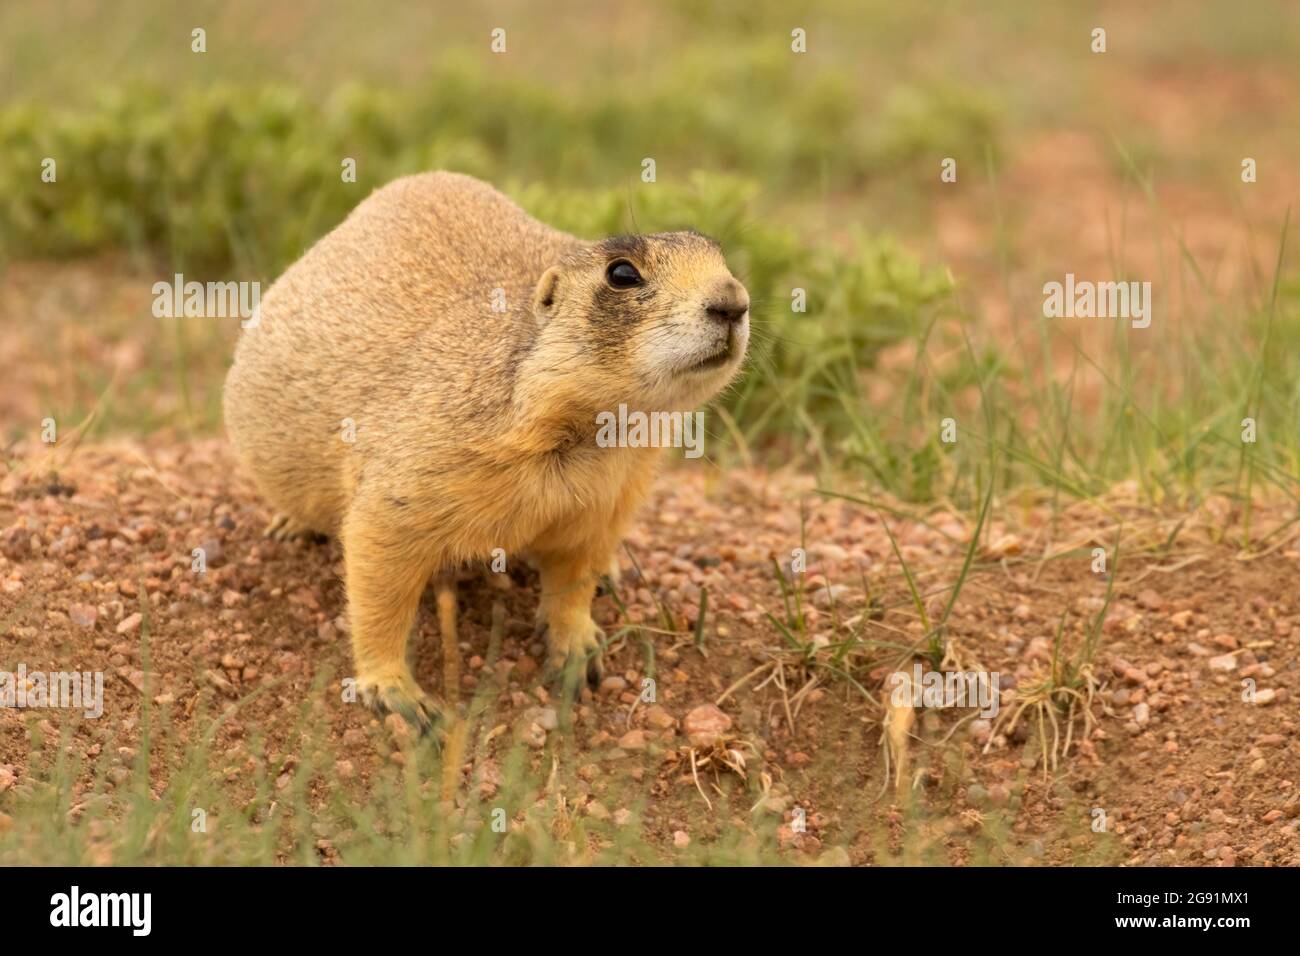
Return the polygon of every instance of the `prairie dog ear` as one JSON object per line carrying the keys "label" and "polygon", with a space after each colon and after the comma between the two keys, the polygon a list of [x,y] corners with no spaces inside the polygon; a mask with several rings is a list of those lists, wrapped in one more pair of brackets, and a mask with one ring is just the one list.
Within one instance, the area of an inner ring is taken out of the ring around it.
{"label": "prairie dog ear", "polygon": [[549,319],[554,313],[560,277],[559,267],[553,266],[546,270],[538,282],[533,296],[532,305],[534,314],[540,319]]}

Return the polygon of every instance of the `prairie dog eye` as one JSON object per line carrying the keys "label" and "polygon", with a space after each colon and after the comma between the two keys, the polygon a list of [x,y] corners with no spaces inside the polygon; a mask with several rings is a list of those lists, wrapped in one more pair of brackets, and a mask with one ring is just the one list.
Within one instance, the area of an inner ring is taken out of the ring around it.
{"label": "prairie dog eye", "polygon": [[627,289],[643,284],[643,277],[632,263],[626,260],[616,260],[607,267],[607,280],[610,286],[616,289]]}

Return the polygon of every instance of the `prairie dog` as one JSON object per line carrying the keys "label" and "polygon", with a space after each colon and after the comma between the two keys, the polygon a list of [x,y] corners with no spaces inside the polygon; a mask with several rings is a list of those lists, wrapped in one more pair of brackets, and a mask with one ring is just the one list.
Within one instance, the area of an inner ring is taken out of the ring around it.
{"label": "prairie dog", "polygon": [[549,670],[601,678],[601,633],[590,615],[596,580],[608,568],[635,510],[649,491],[659,450],[645,447],[603,447],[596,442],[598,414],[619,409],[689,412],[725,387],[742,364],[749,335],[749,298],[712,240],[690,231],[584,241],[537,222],[497,190],[468,176],[439,172],[402,178],[376,191],[287,270],[262,298],[260,323],[243,331],[223,391],[226,427],[241,461],[279,515],[272,527],[279,534],[338,534],[343,549],[352,646],[358,685],[369,704],[428,730],[439,715],[439,705],[416,684],[406,661],[406,644],[426,582],[463,562],[488,560],[497,547],[512,557],[528,551],[541,569],[539,626],[546,629]]}

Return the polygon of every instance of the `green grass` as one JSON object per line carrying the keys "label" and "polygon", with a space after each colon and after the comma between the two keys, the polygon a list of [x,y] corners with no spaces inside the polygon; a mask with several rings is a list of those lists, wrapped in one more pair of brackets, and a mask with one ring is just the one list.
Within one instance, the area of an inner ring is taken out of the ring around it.
{"label": "green grass", "polygon": [[[442,768],[437,752],[427,745],[407,752],[406,766],[385,768],[361,794],[338,787],[332,763],[348,755],[313,734],[303,734],[288,781],[280,784],[283,753],[271,753],[254,737],[239,762],[240,779],[251,784],[251,793],[223,781],[223,760],[202,746],[186,747],[163,785],[151,784],[142,764],[145,747],[123,767],[106,747],[86,789],[81,786],[83,765],[59,756],[60,745],[33,732],[33,755],[26,778],[5,805],[16,819],[0,836],[0,865],[303,865],[474,866],[497,865],[785,865],[814,862],[828,849],[853,845],[870,847],[879,863],[944,864],[947,853],[928,823],[942,820],[913,805],[904,809],[908,832],[901,846],[890,850],[889,827],[874,821],[879,808],[869,793],[847,808],[818,853],[796,857],[778,849],[778,815],[749,812],[760,793],[734,779],[722,781],[728,797],[711,796],[711,826],[693,828],[691,846],[677,850],[646,831],[645,813],[663,813],[634,786],[613,785],[596,796],[607,809],[629,806],[632,817],[623,825],[588,815],[572,802],[583,790],[568,758],[558,779],[533,771],[519,748],[503,763],[500,789],[488,797],[467,786],[453,803],[441,798]],[[992,813],[969,842],[974,865],[1029,863],[1010,832],[1011,817]],[[154,748],[171,733],[162,720]]]}
{"label": "green grass", "polygon": [[[1271,488],[1294,498],[1300,441],[1294,429],[1298,285],[1280,246],[1276,271],[1230,301],[1212,301],[1206,267],[1188,252],[1154,283],[1162,293],[1179,284],[1205,299],[1212,318],[1187,335],[1182,317],[1166,309],[1148,331],[1116,328],[1105,355],[1076,353],[1068,380],[1038,371],[1072,330],[1042,318],[1021,322],[1017,340],[997,343],[978,334],[979,315],[941,264],[922,263],[882,230],[849,220],[821,227],[843,196],[853,209],[881,183],[896,184],[915,207],[919,180],[934,180],[939,157],[961,155],[964,180],[996,182],[1008,132],[1039,112],[1011,90],[1001,66],[986,86],[960,81],[970,67],[954,26],[875,7],[854,18],[833,4],[809,20],[816,56],[790,53],[786,17],[777,5],[760,4],[727,23],[687,6],[656,22],[645,40],[673,66],[640,63],[593,86],[534,62],[541,23],[520,20],[517,59],[495,58],[462,36],[401,85],[343,75],[326,84],[295,83],[289,70],[257,62],[274,80],[245,84],[236,55],[258,56],[257,41],[232,46],[233,25],[214,20],[214,35],[227,38],[197,62],[169,33],[146,39],[191,76],[176,89],[131,69],[123,82],[52,108],[42,90],[33,88],[0,109],[0,254],[12,258],[128,250],[142,271],[270,281],[374,187],[402,174],[445,166],[495,181],[539,218],[587,237],[690,226],[717,236],[752,294],[755,342],[748,372],[720,404],[726,415],[713,426],[714,458],[794,456],[816,470],[854,476],[909,501],[951,500],[971,509],[984,495],[972,477],[997,454],[996,488],[1047,484],[1059,498],[1094,498],[1116,481],[1135,477],[1151,501],[1192,500],[1211,491]],[[105,399],[100,433],[174,425],[193,434],[219,428],[219,376],[231,333],[173,320],[163,338],[148,336],[148,369]],[[883,68],[899,61],[898,43],[929,43],[955,60],[950,72],[911,68],[868,90],[846,39],[871,33]],[[1156,215],[1150,133],[1113,131],[1115,161]],[[1028,34],[1053,43],[1079,24],[1047,17],[1025,23],[1008,7],[994,6],[981,27],[1002,32],[1007,51]],[[871,394],[879,351],[913,343],[912,370],[889,387],[885,408]],[[97,368],[60,415],[78,420],[109,385],[111,370]],[[1104,381],[1101,400],[1082,408],[1074,386],[1088,376]],[[1238,436],[1246,408],[1260,421],[1259,443],[1245,448]],[[343,22],[330,33],[306,32],[304,42],[346,44]],[[58,183],[42,183],[37,172],[45,155],[58,159]],[[940,442],[940,421],[956,420],[960,441]],[[656,159],[658,182],[640,182],[641,159]],[[341,182],[342,158],[357,160],[357,183]],[[162,411],[147,406],[159,389],[176,395]],[[794,289],[806,290],[807,312],[791,311]],[[731,39],[724,57],[711,45],[721,31]],[[131,316],[132,336],[150,318]]]}
{"label": "green grass", "polygon": [[[896,801],[906,825],[901,841],[883,818],[891,800],[866,791],[837,805],[819,850],[800,856],[780,849],[781,813],[758,807],[773,781],[757,773],[699,773],[712,807],[707,814],[696,788],[682,781],[690,763],[679,763],[670,795],[652,800],[626,770],[629,760],[607,761],[599,750],[578,750],[561,707],[561,730],[550,733],[545,750],[534,751],[515,738],[513,729],[487,745],[499,718],[494,705],[500,688],[485,679],[465,710],[468,750],[479,762],[468,781],[455,768],[450,788],[444,755],[428,741],[402,747],[403,764],[383,760],[364,782],[341,783],[335,763],[360,756],[329,734],[325,700],[338,686],[321,673],[296,712],[275,725],[275,742],[265,738],[247,711],[279,682],[265,684],[233,704],[204,690],[194,713],[178,720],[173,707],[151,704],[148,686],[135,717],[141,732],[131,748],[96,721],[60,720],[57,735],[40,712],[24,717],[29,755],[21,780],[0,805],[13,817],[0,830],[0,865],[442,865],[784,865],[844,857],[849,847],[872,853],[877,863],[941,864],[947,861],[945,820],[910,798]],[[1011,831],[1012,817],[992,811],[966,842],[972,865],[1031,863]],[[862,786],[852,762],[877,760],[875,740],[850,719],[854,739],[843,753],[829,747],[809,775],[851,794]],[[785,808],[810,804],[796,777],[769,791]],[[490,793],[477,786],[484,756],[492,751],[499,765],[498,784]],[[952,799],[961,770],[957,747],[934,753],[953,770],[942,798]],[[664,832],[678,819],[691,819],[691,845],[675,849]],[[216,744],[222,726],[242,718],[248,731]],[[630,809],[626,822],[588,812],[591,799],[610,811]],[[371,730],[380,758],[391,749],[385,729]],[[1087,852],[1108,860],[1115,850],[1103,841]],[[141,639],[141,666],[148,668],[148,626]],[[601,766],[594,779],[577,773],[588,762]],[[649,774],[663,757],[654,750],[645,762]],[[1024,782],[1013,784],[1015,811]],[[86,737],[97,744],[86,758]]]}

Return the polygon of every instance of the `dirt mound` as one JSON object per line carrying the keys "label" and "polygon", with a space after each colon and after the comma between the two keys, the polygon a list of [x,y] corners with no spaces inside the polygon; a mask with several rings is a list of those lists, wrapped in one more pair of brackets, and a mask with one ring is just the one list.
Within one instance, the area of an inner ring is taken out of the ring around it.
{"label": "dirt mound", "polygon": [[[643,836],[669,860],[689,845],[771,827],[790,858],[843,862],[1042,862],[1299,864],[1300,754],[1295,715],[1299,606],[1294,528],[1257,509],[1251,528],[1275,531],[1247,555],[1225,543],[1241,517],[1219,500],[1188,516],[1145,514],[1122,499],[1063,510],[1027,506],[1019,526],[990,526],[946,622],[944,612],[973,530],[970,519],[938,510],[887,520],[926,609],[923,623],[880,511],[819,493],[800,476],[670,469],[630,540],[618,594],[597,599],[598,620],[612,637],[605,684],[578,704],[566,731],[557,702],[538,681],[541,646],[532,633],[537,579],[525,566],[496,575],[469,570],[461,581],[462,688],[444,689],[431,594],[414,645],[416,676],[432,691],[492,706],[448,777],[451,802],[493,792],[512,743],[543,778],[561,762],[573,775],[564,796],[570,812],[624,826],[636,801]],[[20,453],[0,495],[0,670],[103,672],[103,717],[91,720],[65,710],[0,709],[0,817],[16,816],[47,781],[30,747],[33,725],[108,767],[108,793],[125,778],[141,738],[143,701],[166,713],[181,746],[151,755],[153,790],[166,787],[187,745],[214,731],[212,770],[233,793],[253,792],[245,769],[260,761],[291,777],[305,699],[337,751],[333,770],[311,788],[317,804],[343,792],[357,802],[406,759],[399,740],[344,694],[350,667],[338,545],[271,542],[260,537],[268,516],[218,440],[176,445],[157,441],[79,449],[53,474]],[[894,789],[880,747],[883,688],[892,671],[934,668],[990,674],[1001,691],[996,712],[926,705],[910,730],[907,779]],[[1115,582],[1093,568],[1099,546],[1111,563],[1118,519],[1126,530]],[[721,709],[722,747],[704,740],[705,704]],[[316,848],[325,861],[349,858],[341,840],[326,832]],[[205,713],[240,703],[216,728]],[[96,789],[87,773],[73,799]]]}

